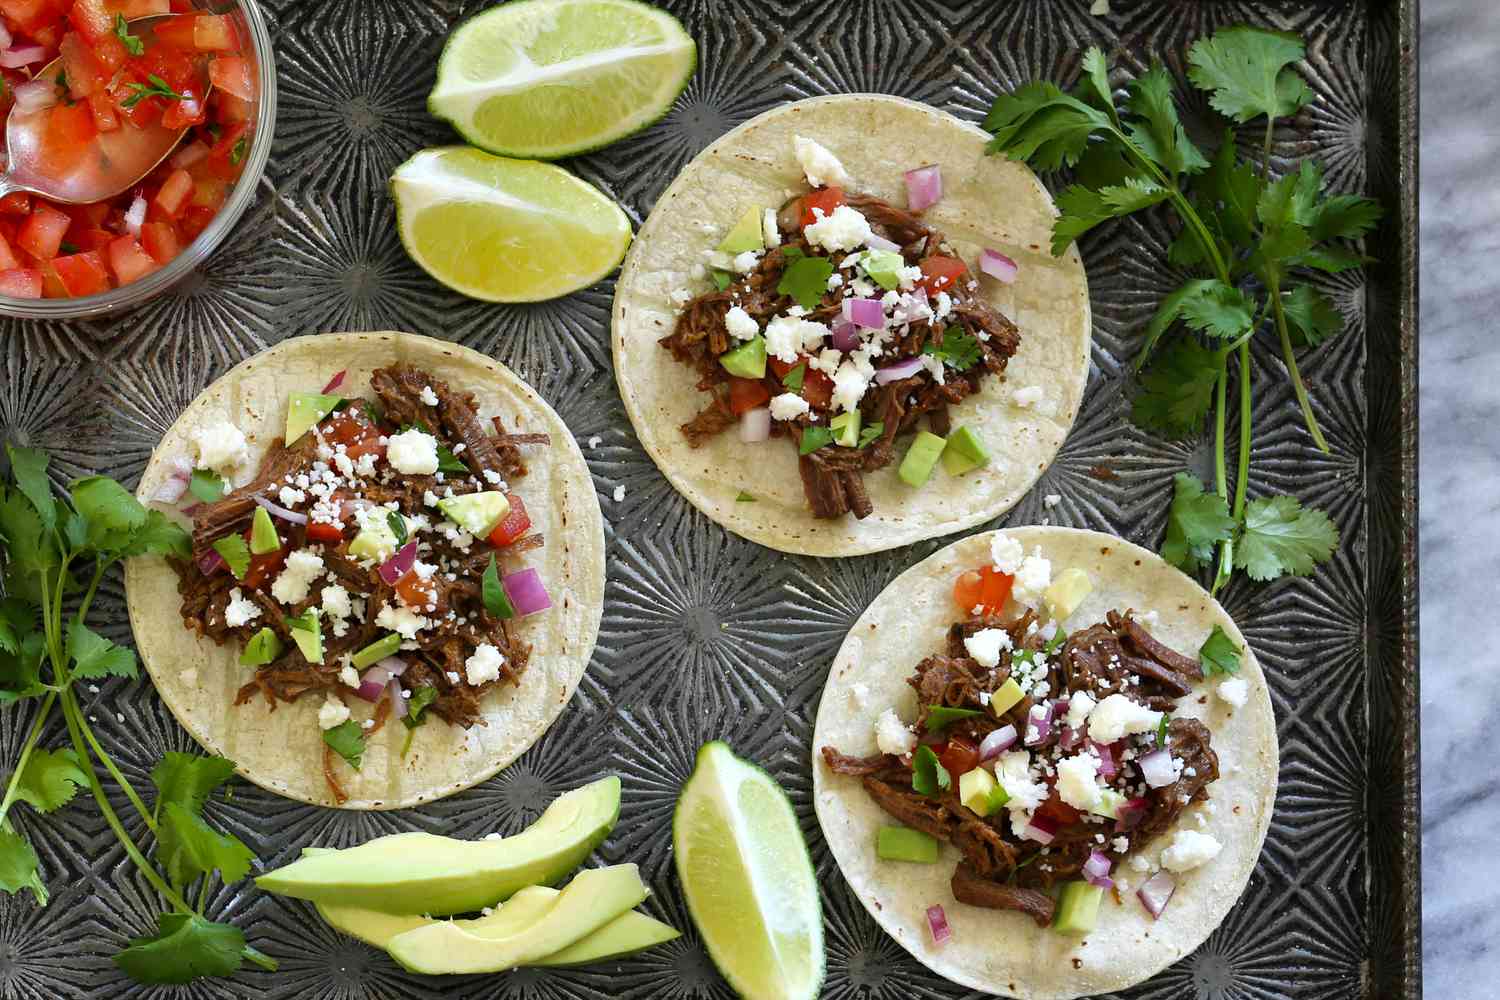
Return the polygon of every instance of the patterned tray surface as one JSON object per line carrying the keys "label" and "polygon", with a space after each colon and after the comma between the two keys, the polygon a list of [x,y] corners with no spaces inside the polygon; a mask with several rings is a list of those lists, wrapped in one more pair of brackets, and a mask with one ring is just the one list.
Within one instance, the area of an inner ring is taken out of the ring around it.
{"label": "patterned tray surface", "polygon": [[[829,997],[957,997],[965,992],[932,976],[876,928],[835,869],[811,812],[809,739],[826,669],[848,626],[886,582],[941,543],[846,561],[786,557],[726,535],[679,499],[634,440],[612,380],[608,343],[610,281],[555,303],[499,308],[447,293],[406,259],[384,183],[393,167],[421,146],[457,140],[423,110],[438,50],[452,24],[487,5],[476,0],[276,0],[270,4],[282,102],[272,162],[254,207],[208,266],[139,311],[101,322],[0,324],[0,439],[46,446],[66,476],[100,470],[133,483],[161,433],[203,386],[238,360],[287,336],[328,330],[402,329],[458,340],[507,362],[549,399],[583,443],[605,513],[611,567],[599,651],[571,706],[534,750],[482,787],[414,812],[360,814],[303,807],[248,786],[209,806],[212,818],[246,840],[267,865],[287,862],[303,844],[346,845],[392,831],[419,829],[465,837],[520,829],[557,793],[612,770],[625,780],[622,821],[602,856],[639,862],[655,890],[647,908],[689,933],[642,958],[579,971],[532,971],[443,983],[406,974],[384,956],[326,929],[307,906],[252,891],[216,891],[210,910],[233,920],[283,968],[176,990],[133,986],[108,961],[127,933],[148,932],[157,902],[86,798],[44,821],[20,811],[55,895],[44,910],[25,897],[0,899],[0,997],[661,997],[730,997],[693,934],[671,867],[670,814],[699,744],[720,737],[769,768],[793,796],[825,890]],[[1330,512],[1344,535],[1337,557],[1313,579],[1229,588],[1225,600],[1267,666],[1279,719],[1283,766],[1275,823],[1244,899],[1203,947],[1128,997],[1394,996],[1414,974],[1409,907],[1416,886],[1397,827],[1415,787],[1403,779],[1402,654],[1404,404],[1392,358],[1401,342],[1401,233],[1393,225],[1373,247],[1387,265],[1326,280],[1351,329],[1304,361],[1333,453],[1313,449],[1272,351],[1257,354],[1257,462],[1251,492],[1290,491]],[[1276,138],[1278,153],[1321,156],[1336,188],[1395,196],[1400,164],[1403,80],[1397,57],[1411,12],[1395,4],[1123,3],[1108,18],[1088,15],[1089,0],[671,0],[700,45],[700,69],[667,118],[638,136],[571,164],[642,220],[669,179],[696,151],[739,121],[784,101],[823,92],[883,91],[923,100],[977,121],[998,91],[1036,77],[1072,79],[1083,47],[1098,42],[1134,71],[1159,54],[1180,77],[1187,43],[1223,24],[1248,21],[1298,30],[1309,38],[1309,77],[1320,98]],[[1100,228],[1084,242],[1095,313],[1094,365],[1083,411],[1057,462],[1003,523],[1051,522],[1113,531],[1152,547],[1160,540],[1172,473],[1209,470],[1210,441],[1163,442],[1131,426],[1124,377],[1135,334],[1159,297],[1181,279],[1161,266],[1169,236],[1163,216],[1147,216]],[[161,752],[193,748],[146,683],[108,682],[85,703],[126,774],[142,787]],[[112,639],[129,640],[117,578],[98,613]],[[29,719],[0,714],[0,748],[13,761]],[[1206,127],[1206,107],[1191,106],[1188,122]]]}

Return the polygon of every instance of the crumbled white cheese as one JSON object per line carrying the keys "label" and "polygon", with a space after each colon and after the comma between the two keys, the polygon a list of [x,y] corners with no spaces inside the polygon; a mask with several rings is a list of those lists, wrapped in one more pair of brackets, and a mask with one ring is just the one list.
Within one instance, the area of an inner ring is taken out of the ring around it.
{"label": "crumbled white cheese", "polygon": [[591,450],[597,448],[602,442],[602,436],[598,435],[591,435],[587,441],[587,447]]}
{"label": "crumbled white cheese", "polygon": [[389,436],[386,455],[387,460],[396,471],[408,475],[431,475],[438,470],[437,444],[434,436],[415,429]]}
{"label": "crumbled white cheese", "polygon": [[1100,788],[1096,779],[1101,759],[1091,752],[1085,752],[1058,761],[1056,765],[1056,788],[1062,801],[1082,811],[1089,812],[1098,807],[1100,799]]}
{"label": "crumbled white cheese", "polygon": [[249,457],[246,439],[242,431],[220,414],[214,414],[212,419],[195,429],[191,440],[196,452],[196,467],[209,469],[227,476],[231,474],[232,470],[245,463]]}
{"label": "crumbled white cheese", "polygon": [[279,498],[281,505],[289,508],[294,507],[302,503],[306,500],[306,493],[302,490],[300,490],[288,485],[281,487],[279,494]]}
{"label": "crumbled white cheese", "polygon": [[1134,870],[1140,872],[1145,872],[1150,870],[1151,864],[1144,856],[1138,854],[1132,856],[1129,861],[1130,867]]}
{"label": "crumbled white cheese", "polygon": [[351,665],[347,665],[342,668],[339,673],[340,681],[345,685],[352,688],[358,688],[361,684],[361,679],[357,670]]}
{"label": "crumbled white cheese", "polygon": [[896,269],[896,276],[898,280],[898,285],[901,290],[906,291],[912,290],[922,278],[923,274],[919,266],[911,265]]}
{"label": "crumbled white cheese", "polygon": [[400,634],[404,639],[413,639],[420,630],[427,628],[430,624],[427,618],[403,606],[388,604],[381,609],[376,618],[377,625]]}
{"label": "crumbled white cheese", "polygon": [[1018,540],[1002,531],[995,533],[991,540],[990,547],[991,560],[997,572],[1007,575],[1015,575],[1024,557],[1024,548]]}
{"label": "crumbled white cheese", "polygon": [[677,289],[672,292],[669,297],[671,302],[676,305],[684,305],[696,297],[692,291],[685,289]]}
{"label": "crumbled white cheese", "polygon": [[749,250],[736,255],[731,262],[731,266],[737,273],[746,274],[756,269],[763,254],[760,250]]}
{"label": "crumbled white cheese", "polygon": [[323,588],[321,596],[321,608],[331,617],[340,619],[349,617],[352,613],[352,607],[349,593],[341,584],[330,584]]}
{"label": "crumbled white cheese", "polygon": [[1241,678],[1231,678],[1223,681],[1217,686],[1216,693],[1219,698],[1228,704],[1237,708],[1242,707],[1246,704],[1248,697],[1248,682]]}
{"label": "crumbled white cheese", "polygon": [[461,680],[460,674],[454,671],[446,671],[445,675],[450,684],[458,684]]}
{"label": "crumbled white cheese", "polygon": [[272,595],[283,605],[294,605],[306,599],[312,582],[324,572],[324,561],[318,553],[308,549],[301,549],[289,554],[284,568],[272,585]]}
{"label": "crumbled white cheese", "polygon": [[476,647],[475,652],[465,660],[465,672],[468,685],[477,686],[499,679],[500,669],[506,661],[497,648],[489,643],[481,643]]}
{"label": "crumbled white cheese", "polygon": [[833,153],[817,141],[794,135],[793,140],[794,154],[803,171],[808,183],[815,188],[826,186],[845,186],[852,183],[852,179],[842,164]]}
{"label": "crumbled white cheese", "polygon": [[811,406],[803,397],[796,393],[786,392],[773,397],[770,401],[769,406],[771,416],[777,420],[787,421],[809,412]]}
{"label": "crumbled white cheese", "polygon": [[1111,846],[1114,852],[1122,854],[1126,853],[1130,847],[1130,843],[1128,838],[1122,835],[1112,839]]}
{"label": "crumbled white cheese", "polygon": [[350,711],[347,705],[330,693],[318,710],[318,722],[321,729],[328,730],[335,728],[349,719]]}
{"label": "crumbled white cheese", "polygon": [[964,639],[964,646],[971,657],[982,666],[992,668],[997,666],[1000,660],[1001,651],[1012,648],[1011,636],[1003,629],[992,628],[981,630]]}
{"label": "crumbled white cheese", "polygon": [[776,211],[771,208],[765,208],[762,214],[762,230],[763,242],[768,249],[779,246],[782,242],[778,224]]}
{"label": "crumbled white cheese", "polygon": [[893,708],[888,708],[877,717],[875,728],[877,746],[881,753],[899,755],[907,754],[916,746],[917,738],[907,725],[903,723]]}
{"label": "crumbled white cheese", "polygon": [[1164,868],[1177,872],[1184,872],[1198,867],[1210,861],[1219,854],[1222,849],[1220,842],[1210,835],[1191,830],[1177,830],[1172,842],[1161,854],[1161,863]]}
{"label": "crumbled white cheese", "polygon": [[1121,694],[1112,694],[1100,701],[1091,711],[1088,718],[1089,736],[1099,743],[1110,743],[1132,734],[1155,731],[1160,724],[1162,713],[1145,707]]}
{"label": "crumbled white cheese", "polygon": [[1060,494],[1051,493],[1043,496],[1043,506],[1049,509],[1055,507],[1061,502],[1062,498]]}
{"label": "crumbled white cheese", "polygon": [[853,362],[847,361],[839,366],[833,377],[834,386],[830,400],[840,409],[846,411],[856,410],[869,385],[869,378],[862,373]]}
{"label": "crumbled white cheese", "polygon": [[1018,602],[1034,605],[1041,600],[1051,581],[1051,562],[1037,554],[1024,557],[1014,572],[1014,582],[1012,595]]}
{"label": "crumbled white cheese", "polygon": [[731,336],[739,340],[750,340],[759,333],[759,327],[754,318],[750,316],[746,310],[737,305],[730,308],[726,314],[725,319],[726,329]]}
{"label": "crumbled white cheese", "polygon": [[434,407],[438,406],[439,402],[438,398],[433,390],[430,386],[424,385],[419,393],[419,397],[424,404]]}
{"label": "crumbled white cheese", "polygon": [[1049,790],[1045,784],[1034,781],[1030,771],[1030,754],[1025,751],[1012,751],[1001,754],[996,760],[995,773],[997,781],[1009,796],[1007,807],[1014,815],[1018,813],[1028,813],[1039,807],[1048,796]]}
{"label": "crumbled white cheese", "polygon": [[813,209],[815,221],[803,228],[803,234],[809,243],[832,252],[850,251],[865,245],[874,235],[868,221],[860,212],[846,205],[840,205],[829,215],[824,215],[820,209]]}
{"label": "crumbled white cheese", "polygon": [[796,364],[800,352],[821,349],[823,340],[831,333],[826,325],[792,316],[774,317],[765,328],[766,347],[768,354],[787,364]]}
{"label": "crumbled white cheese", "polygon": [[613,491],[612,496],[614,501],[618,503],[624,500],[626,493],[626,487],[623,485],[617,485]]}
{"label": "crumbled white cheese", "polygon": [[239,627],[259,618],[262,612],[260,608],[255,602],[244,597],[240,588],[233,588],[230,592],[230,600],[225,608],[225,624],[231,627]]}
{"label": "crumbled white cheese", "polygon": [[1020,408],[1031,408],[1043,398],[1044,392],[1041,386],[1033,385],[1014,390],[1013,399],[1014,405]]}
{"label": "crumbled white cheese", "polygon": [[1068,727],[1076,731],[1082,729],[1096,703],[1090,694],[1086,691],[1077,691],[1070,696],[1068,711],[1066,717],[1066,723]]}

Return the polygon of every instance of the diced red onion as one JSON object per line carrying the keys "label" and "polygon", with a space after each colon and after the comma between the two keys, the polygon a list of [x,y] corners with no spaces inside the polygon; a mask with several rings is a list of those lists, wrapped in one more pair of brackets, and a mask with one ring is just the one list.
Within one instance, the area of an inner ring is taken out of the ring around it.
{"label": "diced red onion", "polygon": [[204,576],[209,576],[225,567],[226,563],[222,555],[215,549],[211,549],[198,559],[198,567]]}
{"label": "diced red onion", "polygon": [[385,682],[376,683],[369,681],[363,681],[355,691],[356,696],[370,703],[378,702],[386,690]]}
{"label": "diced red onion", "polygon": [[979,263],[980,270],[1004,283],[1013,283],[1018,275],[1018,266],[1012,258],[991,249],[986,248],[982,252]]}
{"label": "diced red onion", "polygon": [[1041,715],[1036,715],[1036,709],[1043,706],[1034,706],[1027,719],[1027,725],[1023,744],[1028,747],[1037,747],[1046,745],[1051,739],[1053,735],[1053,712],[1051,707],[1044,707]]}
{"label": "diced red onion", "polygon": [[[15,109],[24,112],[34,112],[56,105],[59,100],[57,87],[53,81],[34,79],[14,87]],[[3,54],[0,54],[0,65],[4,65]],[[45,50],[41,50],[41,54],[45,56]]]}
{"label": "diced red onion", "polygon": [[1018,735],[1016,729],[1013,725],[1008,724],[986,735],[979,745],[980,761],[992,760],[1015,744]]}
{"label": "diced red onion", "polygon": [[347,373],[347,370],[341,370],[335,374],[323,389],[322,393],[326,395],[332,393],[340,387],[344,380]]}
{"label": "diced red onion", "polygon": [[1108,877],[1112,868],[1112,863],[1107,856],[1098,850],[1094,850],[1082,867],[1082,873],[1087,881],[1091,884],[1103,888],[1112,888],[1114,882]]}
{"label": "diced red onion", "polygon": [[939,904],[927,908],[926,915],[929,930],[932,936],[934,944],[940,945],[951,938],[951,931],[943,907]]}
{"label": "diced red onion", "polygon": [[400,677],[406,670],[408,666],[408,662],[396,656],[391,656],[383,659],[377,662],[376,666],[384,668],[390,678]]}
{"label": "diced red onion", "polygon": [[201,141],[196,140],[183,146],[173,153],[169,161],[174,168],[185,169],[207,157],[211,151],[209,146]]}
{"label": "diced red onion", "polygon": [[393,677],[389,683],[389,690],[391,698],[394,717],[399,720],[405,718],[408,713],[408,700],[404,695],[399,681]]}
{"label": "diced red onion", "polygon": [[908,211],[919,212],[940,200],[943,194],[942,180],[939,165],[933,164],[906,171],[903,175],[907,191]]}
{"label": "diced red onion", "polygon": [[1051,817],[1037,815],[1032,817],[1023,832],[1023,837],[1047,845],[1051,843],[1054,838],[1058,828],[1058,822]]}
{"label": "diced red onion", "polygon": [[529,568],[506,576],[502,580],[505,591],[518,616],[523,617],[552,608],[551,600],[537,570]]}
{"label": "diced red onion", "polygon": [[1116,819],[1115,832],[1122,833],[1132,830],[1144,819],[1149,807],[1149,801],[1144,798],[1132,798],[1116,810]]}
{"label": "diced red onion", "polygon": [[1070,751],[1075,749],[1084,742],[1084,737],[1082,732],[1064,724],[1059,727],[1058,744],[1062,750]]}
{"label": "diced red onion", "polygon": [[1159,749],[1146,754],[1138,759],[1137,763],[1147,785],[1153,788],[1160,788],[1173,783],[1177,779],[1170,752],[1165,749]]}
{"label": "diced red onion", "polygon": [[841,317],[832,325],[831,336],[832,346],[837,350],[847,353],[854,351],[859,347],[860,341],[856,325],[852,322]]}
{"label": "diced red onion", "polygon": [[901,253],[902,249],[900,244],[885,238],[878,235],[872,235],[866,242],[866,246],[873,250]]}
{"label": "diced red onion", "polygon": [[[43,45],[29,45],[25,46],[9,47],[0,52],[0,66],[12,69],[18,69],[45,59],[49,50]],[[28,81],[28,83],[17,86],[15,90],[18,104],[20,104],[20,90],[36,81]],[[54,86],[52,81],[47,81],[45,85],[51,90]],[[24,110],[34,110],[32,107]]]}
{"label": "diced red onion", "polygon": [[413,539],[402,546],[389,558],[379,566],[378,571],[383,581],[392,586],[413,567],[417,552],[417,542]]}
{"label": "diced red onion", "polygon": [[875,374],[875,382],[882,385],[908,378],[922,370],[923,366],[920,357],[914,357],[877,370]]}
{"label": "diced red onion", "polygon": [[12,35],[2,22],[0,22],[0,49],[7,49],[11,47],[13,39]]}
{"label": "diced red onion", "polygon": [[842,315],[844,319],[858,326],[876,330],[883,329],[885,320],[883,307],[879,299],[857,298],[849,297],[842,301]]}
{"label": "diced red onion", "polygon": [[271,514],[290,523],[299,524],[308,524],[308,516],[280,506],[261,495],[257,495],[252,498],[261,507],[265,509]]}
{"label": "diced red onion", "polygon": [[1090,739],[1089,746],[1099,757],[1100,763],[1098,770],[1099,776],[1107,780],[1114,778],[1118,772],[1118,767],[1115,744],[1106,744]]}
{"label": "diced red onion", "polygon": [[1156,873],[1144,882],[1137,891],[1138,898],[1155,919],[1159,918],[1175,891],[1175,880],[1169,872],[1163,870]]}
{"label": "diced red onion", "polygon": [[139,237],[141,229],[146,217],[147,203],[143,195],[137,195],[132,202],[123,219],[126,230],[131,236]]}
{"label": "diced red onion", "polygon": [[739,434],[741,442],[750,443],[757,443],[767,441],[770,434],[771,416],[768,407],[759,407],[742,413],[740,423]]}

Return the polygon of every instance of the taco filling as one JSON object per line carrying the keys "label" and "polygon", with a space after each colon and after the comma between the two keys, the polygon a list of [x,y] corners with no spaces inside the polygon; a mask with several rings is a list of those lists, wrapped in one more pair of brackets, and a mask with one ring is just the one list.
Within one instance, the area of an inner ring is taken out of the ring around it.
{"label": "taco filling", "polygon": [[[777,208],[754,206],[708,258],[714,288],[695,297],[684,290],[673,295],[683,305],[672,332],[659,343],[700,376],[697,387],[709,397],[700,412],[680,428],[692,447],[734,428],[747,444],[782,437],[796,449],[807,503],[817,518],[867,517],[874,509],[862,476],[898,461],[897,438],[913,438],[900,459],[899,476],[914,488],[925,484],[940,457],[950,474],[962,474],[984,464],[989,456],[975,428],[952,427],[948,407],[979,391],[986,377],[1002,375],[1020,343],[1017,327],[978,295],[980,277],[919,213],[940,196],[941,180],[934,165],[908,174],[909,203],[917,212],[857,191],[839,161],[818,143],[797,136],[795,147],[812,189]],[[1001,281],[1014,279],[1014,263],[988,249],[978,265]]]}
{"label": "taco filling", "polygon": [[[238,691],[236,705],[261,697],[272,707],[308,696],[323,698],[317,720],[324,733],[324,774],[336,799],[344,799],[332,768],[335,750],[356,768],[362,743],[394,714],[412,731],[432,717],[465,729],[481,722],[480,699],[497,685],[520,685],[531,651],[516,629],[518,619],[551,607],[545,586],[535,569],[505,570],[514,555],[541,546],[516,485],[527,473],[522,447],[551,443],[547,434],[509,433],[497,416],[483,426],[474,399],[412,366],[400,364],[374,371],[367,399],[338,393],[342,372],[320,393],[292,393],[284,436],[273,441],[250,481],[231,490],[231,478],[248,463],[246,436],[226,418],[199,428],[192,437],[197,460],[179,459],[178,479],[200,502],[187,509],[193,521],[193,559],[174,562],[185,625],[199,634],[242,649],[239,662],[254,672]],[[362,700],[373,708],[363,722],[349,717]]]}
{"label": "taco filling", "polygon": [[[903,826],[885,829],[874,848],[887,860],[937,861],[937,840],[951,844],[963,855],[950,883],[955,899],[968,905],[1023,912],[1041,926],[1077,934],[1091,930],[1100,897],[1111,888],[1121,901],[1135,880],[1141,904],[1157,917],[1174,889],[1174,875],[1212,860],[1221,845],[1205,831],[1175,829],[1156,867],[1142,849],[1173,829],[1189,804],[1206,801],[1220,772],[1209,729],[1198,719],[1172,717],[1179,703],[1205,676],[1198,660],[1167,647],[1151,635],[1147,615],[1116,609],[1096,623],[1065,633],[1058,625],[1092,588],[1083,571],[1067,569],[1053,581],[1049,562],[1038,555],[1022,556],[1019,544],[1000,534],[994,543],[994,564],[959,576],[954,597],[964,614],[950,625],[944,648],[920,661],[908,681],[920,709],[910,726],[888,708],[875,721],[878,755],[846,756],[832,746],[821,747],[827,766],[836,774],[858,776],[871,799]],[[1221,698],[1236,695],[1233,679],[1220,687]]]}

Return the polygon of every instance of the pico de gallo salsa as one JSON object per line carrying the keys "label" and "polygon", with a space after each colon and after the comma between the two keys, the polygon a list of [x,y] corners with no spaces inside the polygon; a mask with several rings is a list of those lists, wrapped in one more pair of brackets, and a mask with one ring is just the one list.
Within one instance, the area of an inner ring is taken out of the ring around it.
{"label": "pico de gallo salsa", "polygon": [[[188,0],[0,0],[0,114],[15,111],[47,114],[35,168],[52,177],[74,169],[102,134],[125,129],[188,129],[177,148],[142,181],[114,198],[89,204],[60,204],[21,191],[0,198],[0,294],[18,298],[90,296],[138,280],[167,264],[209,225],[244,168],[252,136],[257,74],[243,27],[233,15],[202,13]],[[131,27],[134,19],[168,14],[146,29]]]}

